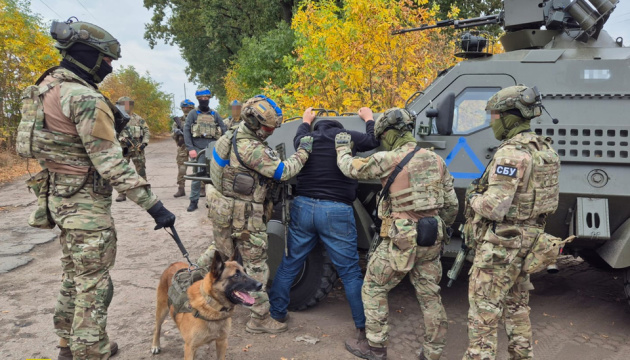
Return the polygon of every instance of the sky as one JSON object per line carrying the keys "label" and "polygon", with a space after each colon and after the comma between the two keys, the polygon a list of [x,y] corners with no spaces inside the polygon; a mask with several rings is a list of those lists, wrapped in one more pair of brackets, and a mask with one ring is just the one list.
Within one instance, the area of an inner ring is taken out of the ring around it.
{"label": "sky", "polygon": [[[31,0],[31,11],[41,15],[48,25],[53,20],[65,20],[72,16],[76,16],[79,20],[93,23],[104,28],[119,40],[122,46],[122,57],[114,63],[114,67],[132,65],[142,74],[148,71],[151,77],[162,84],[162,91],[173,94],[176,106],[176,114],[181,114],[178,104],[184,99],[184,86],[188,98],[196,102],[194,95],[197,85],[189,82],[185,70],[187,63],[180,55],[179,47],[160,43],[153,50],[149,47],[148,43],[144,38],[145,24],[151,20],[152,12],[145,8],[142,0]],[[630,0],[620,0],[615,10],[604,27],[613,38],[623,37],[625,46],[630,46]],[[219,106],[217,99],[211,99],[211,107]]]}

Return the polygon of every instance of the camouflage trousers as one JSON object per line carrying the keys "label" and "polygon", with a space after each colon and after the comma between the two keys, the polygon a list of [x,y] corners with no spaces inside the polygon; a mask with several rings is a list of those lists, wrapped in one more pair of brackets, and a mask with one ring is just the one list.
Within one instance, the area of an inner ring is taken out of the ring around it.
{"label": "camouflage trousers", "polygon": [[[389,310],[388,305],[388,294],[409,272],[411,282],[415,289],[416,296],[423,314],[425,331],[424,340],[424,354],[427,359],[439,359],[445,346],[448,326],[446,314],[441,300],[439,283],[442,275],[442,267],[440,261],[440,254],[442,246],[442,241],[438,240],[434,246],[428,247],[419,247],[415,244],[416,230],[404,231],[401,226],[391,226],[397,234],[390,233],[394,237],[386,237],[376,249],[369,262],[362,290],[362,298],[364,305],[366,320],[366,336],[371,346],[384,347],[388,345],[388,335],[390,328],[388,321]],[[393,243],[399,240],[406,241],[413,240],[413,246],[409,249],[402,251]],[[407,219],[402,222],[412,222]]]}
{"label": "camouflage trousers", "polygon": [[[270,306],[266,287],[269,277],[269,269],[267,263],[268,239],[262,213],[254,213],[244,218],[236,217],[229,221],[219,215],[210,205],[208,214],[213,226],[213,242],[199,259],[197,264],[202,267],[210,267],[215,251],[219,251],[228,258],[232,256],[235,247],[243,258],[243,265],[248,275],[263,284],[262,290],[257,292],[249,293],[255,300],[254,305],[250,307],[251,316],[255,318],[263,318],[268,316]],[[212,190],[208,190],[208,203],[213,199]],[[237,200],[237,207],[247,204],[246,202]],[[234,211],[244,216],[246,212]]]}
{"label": "camouflage trousers", "polygon": [[185,145],[181,146],[178,146],[177,149],[176,162],[178,167],[177,184],[179,187],[183,187],[185,185],[185,181],[184,176],[186,175],[187,169],[186,165],[183,164],[188,161],[188,151]]}
{"label": "camouflage trousers", "polygon": [[59,238],[62,251],[61,259],[63,272],[61,287],[55,308],[53,320],[57,335],[68,340],[74,360],[104,360],[109,358],[110,350],[109,338],[106,332],[107,310],[113,295],[113,285],[108,271],[114,266],[116,253],[116,233],[114,229],[95,231],[63,228]]}
{"label": "camouflage trousers", "polygon": [[128,154],[125,159],[128,163],[132,161],[138,174],[139,175],[146,180],[147,179],[146,170],[146,160],[144,151],[133,151]]}
{"label": "camouflage trousers", "polygon": [[[529,275],[521,271],[523,259],[531,245],[531,241],[521,241],[521,237],[505,238],[494,234],[490,228],[483,239],[477,244],[475,257],[469,280],[469,305],[468,322],[469,346],[463,359],[495,360],[497,352],[497,329],[499,321],[503,317],[508,338],[508,347],[509,359],[532,359],[533,357],[529,301],[529,290],[534,289],[529,280]],[[503,241],[494,241],[499,238]],[[500,243],[508,246],[497,245]]]}

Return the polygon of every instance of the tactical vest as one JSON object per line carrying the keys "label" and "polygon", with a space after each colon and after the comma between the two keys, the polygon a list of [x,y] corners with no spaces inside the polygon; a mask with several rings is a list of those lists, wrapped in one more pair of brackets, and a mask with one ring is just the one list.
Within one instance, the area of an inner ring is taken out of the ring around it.
{"label": "tactical vest", "polygon": [[260,140],[248,134],[239,132],[237,128],[236,131],[230,130],[216,142],[213,152],[210,170],[212,182],[218,191],[224,196],[231,197],[240,200],[262,204],[266,197],[268,189],[268,182],[267,178],[248,168],[240,162],[235,146],[236,140],[247,139],[254,141],[260,141]]}
{"label": "tactical vest", "polygon": [[129,135],[130,133],[131,138],[136,139],[142,139],[144,135],[144,129],[140,126],[135,125],[133,126],[128,126],[129,130]]}
{"label": "tactical vest", "polygon": [[442,182],[442,172],[439,165],[437,155],[425,149],[420,149],[409,162],[407,166],[409,177],[409,188],[395,192],[390,194],[392,208],[392,212],[419,212],[428,210],[441,209],[444,205],[444,190]]}
{"label": "tactical vest", "polygon": [[[527,152],[531,155],[531,163],[524,176],[526,176],[518,187],[512,203],[506,216],[507,221],[523,221],[536,218],[542,215],[554,213],[558,207],[559,195],[559,183],[560,161],[559,156],[549,145],[550,139],[539,136],[529,135],[531,136],[518,136],[506,141],[503,145],[510,145]],[[527,178],[527,171],[530,172]]]}
{"label": "tactical vest", "polygon": [[217,113],[211,109],[210,113],[203,113],[197,109],[197,118],[196,123],[192,125],[192,138],[202,138],[215,139],[219,138],[222,134],[221,129],[217,121]]}
{"label": "tactical vest", "polygon": [[79,136],[45,129],[45,119],[43,101],[44,94],[63,82],[74,82],[75,80],[62,74],[53,73],[55,80],[46,85],[31,85],[22,92],[22,107],[21,112],[22,116],[18,127],[17,142],[16,148],[19,155],[23,157],[46,161],[52,161],[58,164],[87,167],[92,165],[88,155]]}

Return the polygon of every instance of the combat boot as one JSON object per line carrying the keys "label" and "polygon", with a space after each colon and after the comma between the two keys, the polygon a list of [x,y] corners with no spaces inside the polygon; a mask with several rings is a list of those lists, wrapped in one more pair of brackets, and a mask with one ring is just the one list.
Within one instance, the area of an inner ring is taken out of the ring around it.
{"label": "combat boot", "polygon": [[280,333],[284,332],[288,330],[288,324],[279,322],[271,317],[272,316],[268,315],[261,319],[255,318],[251,318],[246,325],[246,331],[250,333],[256,333],[254,334],[263,333],[268,333],[273,334]]}
{"label": "combat boot", "polygon": [[[69,347],[68,346],[64,347],[58,346],[60,350],[57,360],[73,360],[73,356],[71,351]],[[118,351],[118,346],[116,342],[111,341],[110,344],[110,357],[116,355]]]}
{"label": "combat boot", "polygon": [[198,200],[191,200],[191,201],[188,208],[187,207],[187,212],[191,212],[197,210],[198,208]]}
{"label": "combat boot", "polygon": [[117,202],[121,202],[126,201],[126,195],[121,193],[120,193],[116,199],[115,201]]}
{"label": "combat boot", "polygon": [[363,359],[374,360],[387,360],[387,348],[385,347],[380,348],[370,346],[367,339],[359,340],[352,339],[346,341],[345,345],[347,350],[356,356]]}
{"label": "combat boot", "polygon": [[422,346],[419,351],[419,353],[418,360],[429,360],[425,357],[424,353],[424,350]]}
{"label": "combat boot", "polygon": [[173,196],[176,198],[181,197],[186,195],[184,186],[182,185],[183,186],[179,186],[178,190]]}

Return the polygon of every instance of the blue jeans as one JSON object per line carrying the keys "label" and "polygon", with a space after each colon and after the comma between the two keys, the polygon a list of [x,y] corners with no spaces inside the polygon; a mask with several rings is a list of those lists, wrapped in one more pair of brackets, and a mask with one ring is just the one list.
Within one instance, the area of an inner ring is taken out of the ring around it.
{"label": "blue jeans", "polygon": [[288,256],[284,256],[275,276],[269,293],[270,303],[270,313],[273,318],[280,319],[286,316],[289,302],[291,285],[301,269],[308,255],[318,242],[318,238],[322,241],[343,283],[356,328],[365,328],[365,317],[361,294],[363,278],[359,264],[359,257],[357,249],[357,235],[354,215],[352,206],[339,202],[320,200],[307,197],[297,196],[292,203],[290,212],[291,220],[288,231]]}

